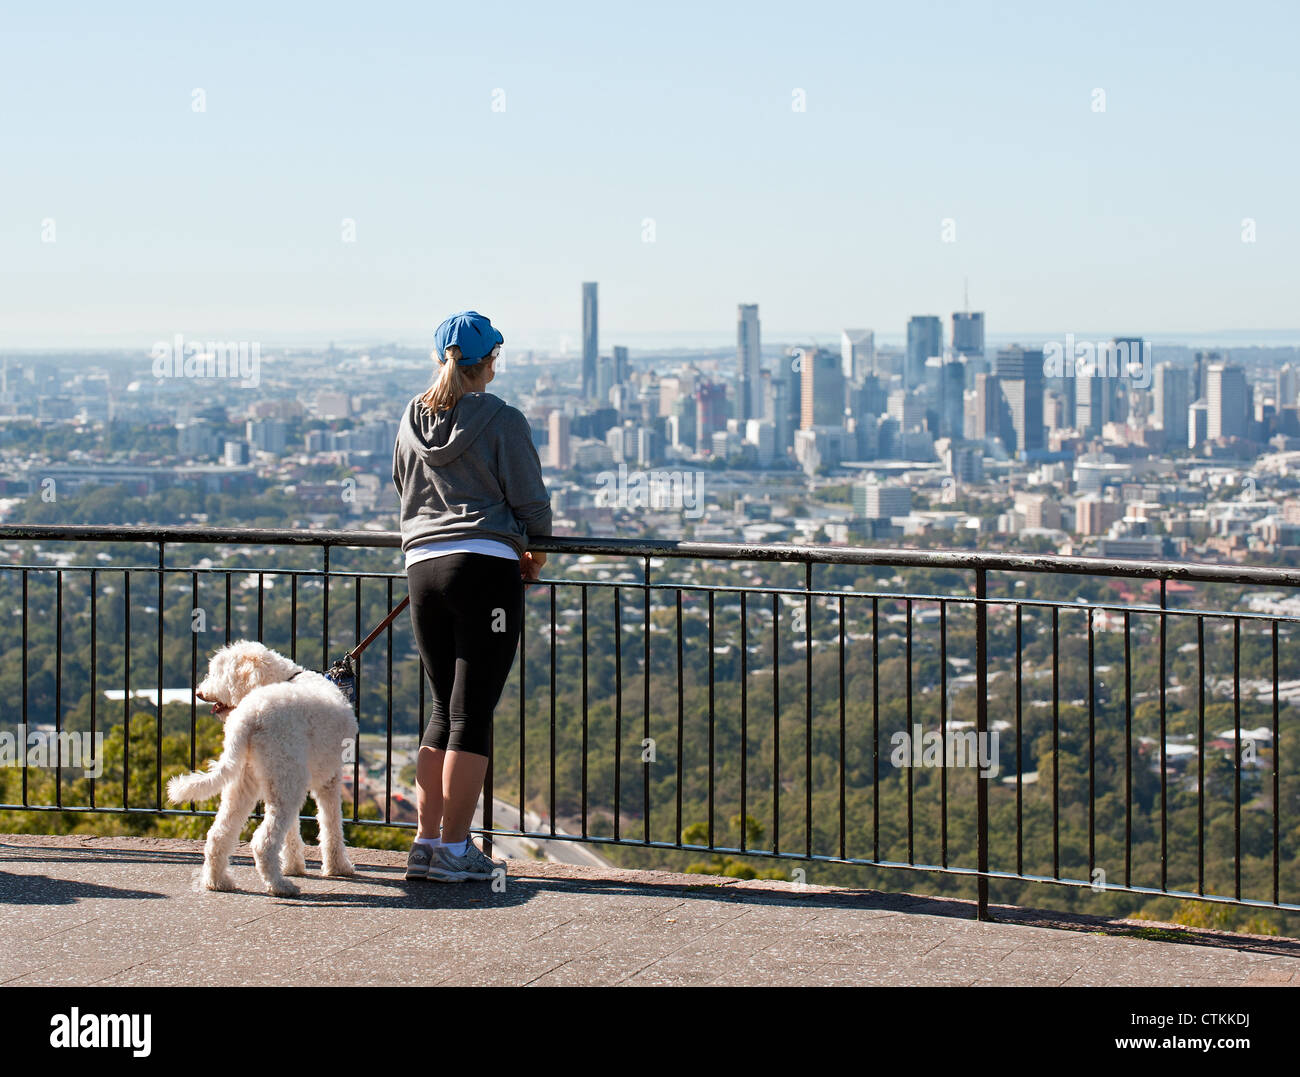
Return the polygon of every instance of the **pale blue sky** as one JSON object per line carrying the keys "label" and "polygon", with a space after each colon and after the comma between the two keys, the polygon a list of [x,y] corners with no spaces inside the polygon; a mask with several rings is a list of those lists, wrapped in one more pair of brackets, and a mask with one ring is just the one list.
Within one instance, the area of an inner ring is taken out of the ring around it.
{"label": "pale blue sky", "polygon": [[[621,333],[731,331],[737,302],[759,302],[765,335],[863,325],[897,336],[910,314],[958,310],[965,276],[992,333],[1164,332],[1296,328],[1300,87],[1296,5],[1243,3],[551,4],[494,2],[489,4],[52,4],[0,18],[0,347],[97,339],[145,343],[174,333],[249,332],[308,337],[352,331],[427,333],[447,313],[470,306],[490,314],[511,341],[542,340],[541,331],[578,335],[581,280],[601,282],[602,346]],[[356,220],[356,243],[340,242],[341,219]],[[941,243],[942,219],[956,219],[956,243]],[[1240,241],[1245,217],[1256,220],[1257,242]],[[54,218],[57,242],[41,243],[43,219]],[[206,91],[206,113],[191,111],[192,89]],[[806,90],[807,112],[791,110],[793,89]],[[655,243],[642,243],[642,219],[654,218]],[[1092,111],[1093,89],[1105,89],[1106,112]],[[505,90],[505,112],[491,110],[496,88]]]}

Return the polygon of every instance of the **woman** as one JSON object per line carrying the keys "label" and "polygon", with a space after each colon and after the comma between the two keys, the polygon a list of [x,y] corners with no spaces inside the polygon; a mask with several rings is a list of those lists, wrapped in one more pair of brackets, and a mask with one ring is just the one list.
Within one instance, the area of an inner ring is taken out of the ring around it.
{"label": "woman", "polygon": [[503,865],[488,858],[470,841],[469,830],[488,766],[493,712],[513,664],[522,626],[524,580],[536,580],[547,555],[527,550],[530,540],[550,535],[552,511],[529,425],[522,412],[486,391],[504,338],[485,316],[469,311],[453,315],[437,328],[433,357],[440,366],[434,385],[409,403],[400,423],[394,451],[393,479],[400,499],[400,526],[415,639],[433,688],[431,712],[417,757],[418,832],[408,858],[406,878],[451,881],[489,878]]}

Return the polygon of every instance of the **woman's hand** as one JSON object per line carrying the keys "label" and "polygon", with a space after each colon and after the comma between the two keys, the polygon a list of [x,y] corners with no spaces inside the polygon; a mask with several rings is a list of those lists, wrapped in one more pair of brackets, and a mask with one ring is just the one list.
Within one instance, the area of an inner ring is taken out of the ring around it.
{"label": "woman's hand", "polygon": [[536,551],[525,551],[521,557],[520,564],[521,578],[526,581],[537,581],[540,577],[540,569],[546,562],[547,556],[544,552]]}

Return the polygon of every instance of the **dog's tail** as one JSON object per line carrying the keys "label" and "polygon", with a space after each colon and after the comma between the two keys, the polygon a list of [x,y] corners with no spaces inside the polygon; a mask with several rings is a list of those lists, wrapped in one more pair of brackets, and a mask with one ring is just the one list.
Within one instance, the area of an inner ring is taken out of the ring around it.
{"label": "dog's tail", "polygon": [[228,785],[241,769],[245,759],[250,738],[256,727],[254,720],[228,721],[226,739],[221,757],[206,771],[174,776],[168,781],[167,788],[168,798],[171,803],[208,800],[216,796]]}

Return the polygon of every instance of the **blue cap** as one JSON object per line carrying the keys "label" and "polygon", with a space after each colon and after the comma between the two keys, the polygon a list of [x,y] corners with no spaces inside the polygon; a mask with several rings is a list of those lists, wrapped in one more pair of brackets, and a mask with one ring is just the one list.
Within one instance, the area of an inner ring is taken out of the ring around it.
{"label": "blue cap", "polygon": [[473,311],[464,311],[447,318],[437,329],[435,335],[435,354],[440,364],[445,362],[446,349],[453,345],[460,347],[463,357],[459,362],[460,367],[474,365],[483,359],[498,345],[503,343],[503,335],[492,326],[488,318]]}

